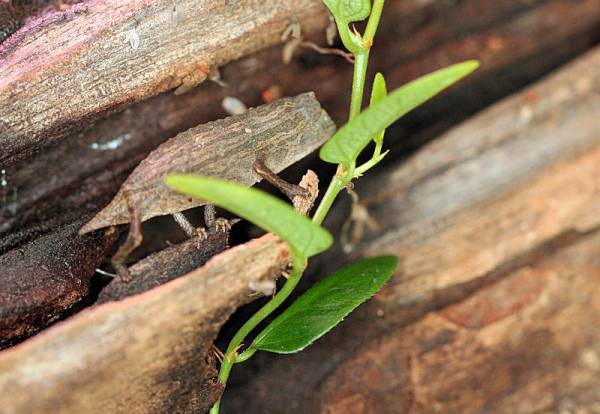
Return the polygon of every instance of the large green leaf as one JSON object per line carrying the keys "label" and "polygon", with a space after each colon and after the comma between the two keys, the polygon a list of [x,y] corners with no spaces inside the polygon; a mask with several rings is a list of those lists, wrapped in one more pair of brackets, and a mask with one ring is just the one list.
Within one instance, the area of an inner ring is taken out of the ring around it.
{"label": "large green leaf", "polygon": [[370,15],[371,9],[371,0],[323,0],[326,5],[336,19],[344,24],[357,21],[361,21],[365,19]]}
{"label": "large green leaf", "polygon": [[413,81],[394,91],[374,105],[368,108],[355,118],[340,128],[334,135],[320,150],[320,156],[322,160],[332,163],[340,163],[348,165],[355,161],[359,154],[368,144],[373,137],[404,115],[473,71],[480,65],[477,61],[467,61],[437,71]]}
{"label": "large green leaf", "polygon": [[266,230],[277,235],[282,239],[288,242],[293,252],[306,258],[322,252],[331,246],[333,239],[329,232],[297,212],[289,205],[271,195],[256,189],[246,187],[240,184],[211,177],[197,176],[185,174],[171,174],[166,177],[165,181],[168,186],[178,191],[217,205],[224,208]]}
{"label": "large green leaf", "polygon": [[257,336],[249,348],[279,353],[294,353],[302,350],[333,328],[358,306],[377,292],[389,279],[394,274],[398,261],[395,256],[383,256],[366,259],[352,264],[337,271],[322,281],[316,284],[300,297]]}

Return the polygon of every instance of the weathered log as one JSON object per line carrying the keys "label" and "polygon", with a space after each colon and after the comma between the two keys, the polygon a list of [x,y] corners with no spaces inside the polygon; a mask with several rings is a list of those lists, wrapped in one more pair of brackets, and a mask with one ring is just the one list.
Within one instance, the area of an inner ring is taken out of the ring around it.
{"label": "weathered log", "polygon": [[[271,85],[279,85],[284,95],[294,95],[314,88],[318,98],[335,120],[344,120],[348,96],[338,92],[347,88],[351,78],[351,67],[347,63],[305,54],[303,58],[284,68],[280,62],[280,49],[272,49],[223,67],[222,76],[229,86],[223,88],[211,83],[204,84],[187,94],[177,97],[169,93],[150,99],[66,139],[62,143],[33,158],[6,168],[8,186],[5,190],[7,203],[0,210],[0,250],[7,250],[43,234],[54,227],[69,223],[75,218],[65,215],[66,210],[92,214],[110,200],[130,171],[152,150],[166,139],[201,123],[224,117],[221,101],[227,95],[238,97],[249,105],[259,105],[261,92]],[[458,5],[450,2],[410,1],[388,2],[373,55],[373,68],[384,72],[391,86],[399,85],[444,64],[467,58],[478,57],[484,62],[481,70],[451,94],[434,101],[404,118],[399,127],[392,129],[387,135],[396,141],[391,155],[399,155],[496,99],[516,89],[593,44],[598,38],[600,11],[595,0],[573,1],[500,2],[492,9],[486,0],[465,0]],[[39,170],[48,171],[47,175],[38,174]]]}
{"label": "weathered log", "polygon": [[[338,361],[346,358],[353,353],[348,350],[352,348],[355,350],[360,349],[359,346],[360,342],[371,335],[376,336],[381,335],[384,328],[388,329],[398,327],[404,327],[410,321],[421,317],[425,313],[432,309],[436,309],[442,307],[448,303],[455,301],[460,302],[460,300],[468,295],[473,290],[477,290],[478,286],[470,286],[468,281],[465,286],[461,285],[457,288],[451,284],[448,288],[438,292],[434,290],[433,295],[425,294],[422,302],[419,301],[419,295],[415,295],[417,299],[414,299],[415,309],[412,313],[410,303],[406,303],[402,301],[403,297],[399,297],[396,293],[396,288],[389,294],[387,299],[383,296],[384,305],[390,312],[386,312],[382,307],[378,307],[382,299],[375,299],[379,302],[372,302],[358,314],[351,319],[352,323],[348,325],[343,325],[338,333],[335,333],[331,340],[325,338],[325,341],[331,341],[317,344],[306,356],[291,357],[294,359],[289,359],[290,362],[300,360],[300,364],[296,364],[284,365],[286,364],[277,365],[272,372],[279,373],[278,381],[269,382],[263,378],[263,382],[259,382],[260,385],[256,388],[248,388],[248,394],[244,395],[246,391],[242,392],[243,406],[241,404],[237,407],[242,407],[246,411],[247,409],[254,410],[255,408],[255,412],[264,412],[264,410],[261,411],[260,407],[256,409],[257,405],[261,404],[261,402],[256,401],[256,395],[260,395],[263,400],[265,405],[261,408],[269,407],[269,411],[276,411],[278,407],[285,407],[284,412],[294,412],[293,406],[296,405],[300,408],[295,412],[303,412],[301,408],[316,406],[313,404],[324,404],[322,405],[335,408],[335,401],[345,400],[346,402],[351,401],[356,401],[355,407],[361,407],[362,402],[366,401],[370,404],[369,400],[355,388],[354,389],[350,387],[343,389],[347,391],[347,399],[344,400],[345,397],[338,394],[333,398],[326,397],[332,394],[319,394],[318,391],[314,397],[309,394],[316,389],[319,390],[318,386],[314,385],[313,390],[306,394],[302,394],[305,390],[300,387],[298,382],[291,381],[289,387],[284,383],[282,383],[281,378],[292,378],[296,375],[304,380],[307,388],[311,386],[305,382],[309,379],[315,378],[315,382],[322,381],[325,383],[324,378],[328,375],[324,373],[324,370],[330,370],[335,373],[339,373],[343,370],[336,370],[336,366],[339,362]],[[537,20],[533,19],[528,19],[524,18],[519,25],[512,26],[508,25],[502,27],[507,31],[503,33],[510,39],[511,30],[516,31],[520,28],[530,35],[533,38],[537,41],[541,39],[535,37],[535,33],[548,34],[543,38],[551,38],[555,32],[561,33],[567,37],[562,38],[560,37],[554,38],[557,43],[547,45],[551,52],[553,47],[559,48],[553,51],[558,53],[554,57],[559,56],[563,57],[569,53],[575,53],[571,51],[566,51],[561,47],[557,46],[564,46],[566,43],[564,39],[569,39],[571,35],[574,38],[579,38],[578,36],[585,36],[586,34],[590,34],[591,29],[594,18],[594,13],[597,9],[590,7],[593,3],[589,2],[560,2],[557,1],[553,2],[540,2],[533,4],[528,2],[531,6],[531,10],[536,10],[536,8],[543,4],[543,7],[551,7],[547,5],[558,5],[567,6],[563,10],[556,7],[546,9],[546,11],[556,9],[556,13],[552,16],[558,16],[565,19],[566,22],[570,21],[568,17],[564,16],[572,16],[568,13],[574,13],[573,10],[575,10],[579,13],[584,13],[581,11],[586,10],[587,13],[581,14],[579,15],[585,18],[580,25],[572,25],[568,24],[562,25],[558,25],[560,28],[555,26],[556,31],[551,31],[547,29],[554,26],[551,25],[544,26],[540,24],[540,26],[532,25],[540,31],[536,32],[529,30],[529,26],[523,23],[523,21],[531,22]],[[22,361],[28,359],[23,356],[24,360],[20,360],[20,357],[15,356],[16,352],[21,352],[22,348],[28,350],[34,348],[34,344],[40,344],[34,341],[40,341],[47,335],[54,335],[55,329],[66,329],[67,324],[71,322],[71,320],[57,328],[55,328],[44,334],[42,336],[27,343],[23,346],[15,348],[11,354],[4,353],[0,354],[0,362],[3,361],[4,355],[10,355],[11,365],[15,370],[18,364],[22,364]],[[423,345],[426,349],[429,342],[429,348],[435,347],[436,341],[435,343],[436,338],[443,338],[445,333],[443,330],[439,331],[432,329],[427,330],[428,326],[424,326],[424,330],[428,333],[437,334],[429,337],[424,334],[420,336],[416,335],[415,341],[420,340]],[[585,175],[585,171],[577,173],[577,172],[570,175],[564,180],[562,181],[559,189],[555,189],[557,194],[563,194],[559,191],[565,191],[562,187],[573,183],[573,176],[577,177],[577,174],[581,174]],[[535,214],[535,211],[529,209],[528,205],[517,204],[525,214],[521,216],[522,222],[527,224],[528,218],[527,213]],[[427,253],[428,252],[426,243],[421,247],[420,256],[425,264],[428,259]],[[45,355],[47,361],[57,357],[55,355],[65,355],[56,353],[56,348],[54,348]],[[288,405],[276,405],[282,402],[280,401],[275,401],[274,399],[285,394],[287,392],[287,401]],[[448,217],[444,216],[433,221],[432,225],[444,227],[444,223],[443,219]],[[463,233],[456,231],[460,234],[466,234],[467,236],[475,238],[474,233],[469,233],[467,223],[463,229]],[[228,394],[228,398],[225,399],[225,404],[236,404],[236,401],[231,400],[231,396],[236,394],[233,392]],[[371,319],[373,314],[377,314],[381,315],[382,313],[377,311],[384,311],[383,316],[374,323]],[[586,353],[582,360],[585,361],[594,361],[593,354]],[[540,69],[539,66],[533,70],[531,66],[526,68],[527,73],[539,73]],[[373,357],[371,353],[367,352],[364,356],[363,361],[371,362]],[[480,40],[487,39],[493,46],[492,38],[493,40],[493,31],[488,33],[489,37],[487,38],[482,36]],[[433,56],[443,57],[446,54],[442,47]],[[430,233],[434,234],[434,238],[436,232],[435,227],[427,227],[428,223],[424,222],[425,228],[430,230]],[[405,252],[410,250],[412,245],[407,246],[404,246],[402,252],[410,257],[410,253]],[[531,57],[537,53],[533,52],[536,48],[533,48],[523,55]],[[332,374],[332,381],[344,382],[340,380],[341,376]],[[564,26],[569,27],[572,32],[565,31],[564,33],[558,30]],[[587,270],[587,264],[575,270],[583,272]],[[575,221],[581,218],[572,218],[576,214],[571,211],[567,216],[570,217]],[[532,242],[534,246],[540,243],[542,247],[546,246],[539,240],[535,240]],[[490,47],[490,55],[485,55],[488,56],[495,57],[494,50],[496,48]],[[496,62],[499,65],[493,68],[502,68],[506,61]],[[439,245],[432,244],[432,247],[428,253],[435,252],[434,248],[437,249]],[[117,400],[122,401],[122,393],[124,387],[120,387],[119,392],[121,392]],[[395,373],[402,372],[398,365],[394,365]],[[362,383],[363,387],[366,383],[359,380],[364,377],[359,376],[358,379],[359,388]],[[315,73],[320,73],[324,71],[320,67],[319,70],[315,70],[312,75],[315,76]],[[436,170],[434,166],[431,170],[431,175],[435,177]],[[482,214],[481,210],[476,211],[468,211],[472,214]],[[510,53],[502,54],[506,59],[511,59]],[[381,213],[375,212],[376,218],[381,220]],[[557,237],[556,240],[559,246],[563,237]],[[332,391],[331,382],[327,382],[328,386],[327,390]],[[410,68],[415,66],[414,60],[413,62],[405,67]],[[400,301],[400,310],[395,303],[396,299]],[[536,198],[535,202],[544,204],[544,201]],[[451,255],[459,253],[451,253],[463,247],[458,247],[453,251],[447,254]],[[464,256],[459,258],[458,257],[454,258],[457,262],[464,259]],[[427,182],[427,176],[422,174],[422,180]],[[384,181],[377,181],[372,181],[374,186]],[[541,234],[540,240],[544,240],[547,234]],[[523,42],[527,43],[527,35],[522,37]],[[392,346],[398,342],[389,342],[393,345],[387,349],[396,349]],[[315,80],[320,78],[312,77],[312,83],[317,84]],[[466,220],[463,216],[459,216],[456,220]],[[555,297],[560,301],[565,301],[564,297]],[[490,73],[495,75],[498,72],[490,71],[487,76],[491,76]],[[336,84],[329,83],[323,87],[325,88],[331,86]],[[449,278],[455,277],[455,273],[450,273],[448,277]],[[6,389],[9,393],[11,389],[2,386],[2,391]],[[118,308],[115,312],[113,316],[119,314],[120,308]],[[373,349],[377,351],[385,350],[386,349],[372,348],[366,350]],[[375,369],[375,375],[384,371]],[[35,396],[37,390],[36,388],[32,388],[32,392]],[[343,76],[334,76],[335,80],[343,78]],[[504,192],[499,191],[498,197],[501,198]],[[493,280],[493,278],[489,279],[483,278],[482,282]],[[174,128],[177,128],[177,122],[170,125]],[[14,371],[12,371],[13,379],[18,378],[18,375],[14,375]],[[411,334],[412,331],[406,329],[405,334]],[[538,371],[533,370],[531,375],[535,376]],[[38,345],[41,347],[37,348],[37,352],[41,352],[42,345]],[[460,33],[460,29],[455,26],[456,33]],[[463,90],[463,98],[469,94]],[[213,101],[212,104],[215,108],[218,101]],[[390,223],[390,229],[394,230],[394,224]],[[563,226],[566,220],[568,223],[568,218],[558,226]],[[339,91],[340,89],[331,88],[331,91]],[[575,194],[575,197],[584,197],[580,194]],[[481,225],[491,227],[487,222]],[[523,198],[528,193],[520,193]],[[501,241],[505,239],[500,239],[500,243],[499,246],[504,246]],[[366,247],[368,247],[368,243],[362,247],[360,251]],[[515,286],[508,286],[512,288],[518,288],[519,284]],[[146,297],[145,295],[152,295],[154,292],[149,293],[141,296]],[[342,332],[346,334],[343,341],[342,340],[343,335],[341,335]],[[173,374],[172,378],[178,378],[177,374]],[[388,396],[391,394],[380,394],[383,397]],[[415,188],[418,187],[418,183],[413,183]],[[165,326],[169,327],[170,323],[165,322]],[[532,253],[537,252],[536,248],[533,248]],[[510,250],[507,254],[512,254],[515,252]],[[571,294],[575,293],[571,290],[569,290],[565,287]],[[187,355],[183,355],[183,360],[189,356]],[[408,395],[410,396],[413,391],[409,390]],[[530,183],[522,188],[528,188],[527,185],[534,185]],[[248,91],[252,91],[252,87],[248,87]],[[527,254],[520,256],[516,255],[520,257],[527,257]],[[361,332],[361,336],[357,336],[357,332]],[[67,342],[63,342],[62,346],[66,346]],[[514,88],[516,86],[511,84],[510,88]],[[524,113],[527,119],[527,109]],[[538,170],[544,168],[538,165]],[[422,239],[426,238],[425,234],[423,233]],[[415,291],[416,287],[408,289]],[[468,139],[473,139],[471,135],[469,135]],[[454,269],[458,268],[458,265],[454,265]],[[455,296],[452,296],[452,292],[456,292]],[[396,400],[392,400],[392,404],[397,402]],[[536,43],[529,41],[530,45]],[[487,185],[493,187],[488,181]],[[433,337],[431,341],[427,342],[427,340]],[[532,177],[536,174],[532,172],[531,175]],[[392,238],[392,243],[397,243]],[[470,273],[476,274],[477,270]],[[172,382],[177,385],[177,380]],[[330,96],[332,96],[334,92],[330,92]],[[516,197],[511,200],[516,203],[515,199]],[[435,273],[435,269],[429,271]],[[94,142],[105,142],[103,141],[91,141]],[[543,30],[539,29],[542,27],[546,28]],[[585,48],[585,42],[578,44],[583,44]],[[433,203],[430,207],[434,209]],[[533,231],[531,232],[535,233],[536,226]],[[84,316],[90,314],[88,311]],[[390,198],[383,198],[384,201]],[[28,411],[34,411],[36,410],[29,409]],[[493,58],[490,62],[495,62]],[[446,248],[446,244],[441,247]],[[426,277],[431,277],[428,273]],[[433,301],[429,298],[433,296]],[[406,342],[402,342],[403,347]],[[306,374],[310,371],[310,376]],[[274,394],[273,390],[278,390]],[[3,391],[2,395],[7,395]],[[477,275],[473,278],[478,279]],[[359,181],[359,190],[361,185]],[[418,273],[415,277],[418,279]],[[361,326],[361,320],[364,322]],[[442,353],[445,348],[442,347]],[[353,364],[351,359],[349,363]],[[309,410],[304,412],[313,412]],[[442,4],[450,4],[445,2]],[[587,6],[587,10],[583,8]],[[397,22],[393,23],[397,26]],[[565,53],[565,55],[561,55],[561,53]],[[446,157],[450,156],[446,153]],[[576,156],[572,154],[568,156]],[[513,159],[509,156],[509,160]],[[489,246],[485,248],[489,250]],[[503,258],[497,259],[501,261]],[[360,329],[356,327],[360,325]],[[438,359],[436,363],[440,363]],[[213,371],[211,375],[215,375]],[[207,401],[211,400],[207,397]],[[344,407],[344,405],[340,405],[340,407]],[[499,90],[502,88],[499,85]],[[591,170],[592,174],[595,171]],[[120,370],[118,375],[121,375]],[[487,80],[492,79],[488,77]],[[514,119],[510,117],[511,121]],[[493,263],[492,267],[496,265]],[[473,269],[466,269],[470,271]],[[467,288],[473,289],[471,291]],[[135,389],[131,391],[138,391]],[[290,398],[292,402],[290,405]],[[498,265],[501,269],[502,266]],[[157,290],[163,289],[162,287]],[[505,91],[510,89],[504,89]],[[459,102],[465,102],[464,100]],[[541,195],[544,195],[543,191]],[[542,205],[543,208],[546,205]],[[502,247],[498,248],[502,250]],[[431,290],[427,291],[431,293]],[[587,308],[583,308],[585,311]],[[483,339],[489,339],[488,337]],[[281,371],[277,371],[278,368]],[[570,371],[574,373],[576,371]],[[55,375],[58,375],[55,371]],[[205,391],[207,388],[203,388]],[[394,389],[398,391],[398,388]],[[232,391],[236,391],[233,388]],[[301,397],[298,397],[301,393]],[[133,403],[137,403],[137,400]],[[226,401],[232,401],[229,403]],[[207,405],[203,405],[205,408]],[[177,116],[174,117],[176,120]],[[541,251],[544,252],[543,248]],[[134,300],[135,298],[129,299]],[[491,202],[496,202],[492,200]],[[82,395],[78,393],[77,395]],[[88,195],[92,192],[89,192]],[[589,334],[593,335],[594,333]],[[401,208],[400,212],[402,212]],[[159,406],[158,410],[160,410]]]}
{"label": "weathered log", "polygon": [[163,0],[151,2],[112,0],[91,0],[62,12],[55,12],[33,21],[0,46],[0,103],[0,163],[4,164],[13,159],[23,159],[38,149],[58,140],[90,120],[130,103],[139,101],[178,86],[200,67],[216,67],[267,46],[281,42],[281,34],[295,18],[309,31],[323,28],[328,23],[325,8],[320,0],[284,1],[266,1],[258,0],[239,2],[204,0]]}
{"label": "weathered log", "polygon": [[210,353],[211,345],[222,324],[235,309],[255,295],[250,286],[257,282],[276,279],[287,266],[290,258],[286,245],[270,234],[229,250],[213,258],[203,267],[148,292],[117,302],[112,302],[89,309],[0,354],[0,406],[5,414],[30,413],[189,413],[204,413],[219,396],[222,387],[218,382]]}
{"label": "weathered log", "polygon": [[90,279],[96,268],[103,260],[116,239],[118,234],[114,229],[83,236],[77,234],[82,222],[76,222],[0,257],[0,349],[17,339],[28,336],[47,326],[89,293]]}
{"label": "weathered log", "polygon": [[[510,412],[538,412],[563,406],[567,400],[591,413],[597,398],[600,345],[599,309],[594,300],[600,268],[595,258],[600,251],[600,188],[598,181],[600,174],[600,76],[595,69],[600,63],[600,49],[595,50],[542,82],[498,104],[447,133],[400,166],[356,182],[356,189],[383,232],[368,237],[358,246],[354,257],[388,253],[399,256],[403,266],[386,288],[331,334],[301,354],[275,360],[258,376],[242,386],[230,388],[223,402],[224,412],[283,412],[289,413]],[[340,265],[341,251],[326,253],[317,265],[322,275]],[[344,218],[334,218],[328,225],[336,229]]]}
{"label": "weathered log", "polygon": [[7,38],[24,25],[26,19],[36,15],[46,9],[59,10],[66,8],[71,4],[82,2],[84,0],[4,0],[0,2],[0,44]]}

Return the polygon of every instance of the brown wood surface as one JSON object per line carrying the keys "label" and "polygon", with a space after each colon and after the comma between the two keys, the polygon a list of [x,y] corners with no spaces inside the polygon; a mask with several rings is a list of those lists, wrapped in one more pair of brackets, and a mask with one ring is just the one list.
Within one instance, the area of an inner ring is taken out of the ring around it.
{"label": "brown wood surface", "polygon": [[[600,77],[595,69],[600,63],[600,49],[596,49],[543,81],[485,111],[436,140],[401,165],[358,181],[355,188],[382,230],[365,238],[352,256],[342,260],[340,250],[327,252],[315,265],[321,275],[356,257],[391,253],[401,257],[401,269],[388,285],[374,298],[329,335],[299,355],[261,359],[262,372],[250,382],[242,365],[224,399],[223,412],[350,413],[459,413],[503,412],[520,413],[557,412],[565,408],[595,413],[599,405],[600,329],[596,321],[600,316],[596,295],[600,272],[600,214]],[[327,224],[337,229],[344,218],[337,216]]]}
{"label": "brown wood surface", "polygon": [[278,1],[251,0],[238,2],[222,0],[165,0],[153,1],[91,0],[74,6],[63,12],[51,13],[41,17],[0,45],[0,146],[0,163],[5,164],[11,159],[23,159],[36,150],[62,138],[68,133],[102,114],[132,102],[137,102],[180,85],[185,77],[200,67],[216,67],[267,46],[281,42],[281,34],[295,18],[309,31],[326,26],[327,20],[324,6],[320,0]]}
{"label": "brown wood surface", "polygon": [[[381,294],[305,354],[282,358],[265,369],[253,386],[236,387],[248,372],[236,367],[231,388],[224,401],[224,412],[484,412],[551,412],[563,410],[597,410],[598,332],[592,328],[599,316],[592,297],[581,293],[596,290],[598,239],[596,235],[598,198],[597,101],[597,52],[569,70],[467,122],[409,160],[405,166],[391,165],[389,171],[358,182],[358,190],[385,233],[367,236],[355,255],[395,252],[404,260],[403,272]],[[174,318],[166,320],[134,314],[134,304],[170,290],[169,284],[119,304],[108,304],[73,318],[14,349],[0,353],[0,406],[18,412],[137,412],[190,412],[207,408],[220,391],[212,381],[216,373],[204,363],[210,342],[232,309],[244,300],[247,291],[219,299],[215,307],[226,310],[209,329],[185,326],[218,313],[212,308],[196,319]],[[95,211],[110,199],[132,168],[162,141],[199,123],[224,116],[220,103],[224,95],[238,96],[251,106],[259,102],[260,92],[274,83],[282,87],[285,96],[316,88],[317,96],[338,120],[343,120],[347,97],[339,94],[349,84],[350,66],[307,54],[282,71],[279,50],[270,50],[224,67],[221,73],[230,86],[205,85],[177,98],[167,92],[69,136],[51,150],[7,168],[9,188],[0,188],[2,246],[15,247]],[[412,114],[387,135],[400,149],[419,143],[585,49],[598,40],[599,0],[506,0],[489,7],[489,1],[429,2],[407,0],[389,2],[376,50],[372,69],[383,69],[392,87],[455,60],[479,57],[484,67],[470,82]],[[338,250],[313,263],[322,275],[346,260]],[[94,326],[114,328],[121,315],[146,328],[139,343],[132,327],[94,331]],[[92,145],[101,146],[123,137],[123,145],[114,151],[89,151]],[[130,355],[134,364],[132,375],[110,364],[126,365]],[[327,223],[335,230],[345,218],[342,213]],[[254,360],[264,367],[269,359],[258,353]],[[70,351],[75,351],[73,365],[64,365]],[[182,298],[167,296],[160,306]],[[50,137],[68,136],[49,128]],[[90,408],[88,398],[97,399],[100,405]],[[18,50],[18,43],[11,43],[10,54]],[[74,387],[72,400],[63,396]],[[230,288],[230,280],[217,284]],[[82,376],[92,366],[89,377]]]}
{"label": "brown wood surface", "polygon": [[277,278],[288,265],[289,253],[285,244],[270,234],[231,249],[213,258],[203,267],[151,291],[117,302],[112,302],[89,309],[27,341],[0,354],[0,406],[3,413],[59,414],[74,413],[203,413],[218,398],[221,388],[216,379],[216,373],[210,347],[222,324],[235,309],[257,295],[250,287],[257,282]]}
{"label": "brown wood surface", "polygon": [[201,267],[211,258],[228,248],[228,232],[216,231],[204,236],[197,236],[174,246],[170,246],[139,261],[129,268],[133,280],[129,282],[123,282],[121,278],[116,277],[105,287],[101,291],[94,304],[101,304],[106,302],[120,300],[150,290]]}
{"label": "brown wood surface", "polygon": [[14,341],[33,334],[61,317],[65,312],[88,295],[90,291],[90,280],[96,269],[110,251],[118,235],[114,229],[81,236],[77,234],[82,222],[76,222],[14,250],[0,257],[0,348],[10,345]]}

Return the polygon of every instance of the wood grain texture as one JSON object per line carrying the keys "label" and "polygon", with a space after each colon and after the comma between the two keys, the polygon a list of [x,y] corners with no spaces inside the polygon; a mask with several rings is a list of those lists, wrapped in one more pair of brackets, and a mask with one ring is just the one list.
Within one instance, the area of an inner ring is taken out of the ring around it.
{"label": "wood grain texture", "polygon": [[[599,325],[592,323],[600,314],[594,296],[600,272],[597,257],[600,246],[600,120],[596,115],[600,108],[600,78],[595,69],[600,63],[600,49],[596,49],[550,77],[472,118],[427,146],[403,164],[357,181],[355,188],[382,230],[365,238],[352,258],[334,250],[318,258],[319,274],[326,274],[343,263],[361,256],[395,254],[401,258],[401,270],[382,291],[330,335],[300,354],[260,365],[265,368],[259,378],[231,390],[224,402],[224,412],[250,412],[396,413],[499,412],[534,413],[571,405],[592,413],[598,406],[598,352]],[[342,214],[325,224],[336,229],[344,218]]]}
{"label": "wood grain texture", "polygon": [[23,158],[39,148],[61,139],[67,133],[104,113],[129,103],[136,102],[178,86],[185,77],[200,66],[216,67],[266,46],[281,42],[280,35],[295,17],[310,31],[324,26],[327,21],[325,9],[320,0],[302,0],[298,2],[254,0],[233,2],[224,0],[167,0],[151,1],[91,0],[72,7],[66,11],[48,14],[27,26],[0,46],[0,103],[0,146],[0,163],[7,162],[9,158]]}
{"label": "wood grain texture", "polygon": [[142,161],[125,182],[111,203],[82,228],[82,233],[108,226],[129,222],[129,203],[140,209],[141,220],[182,211],[206,204],[201,200],[193,199],[168,188],[163,181],[168,173],[191,173],[216,177],[250,186],[262,179],[252,169],[253,162],[259,157],[276,173],[313,152],[335,132],[335,125],[311,92],[292,98],[283,98],[271,104],[252,109],[245,113],[198,126],[180,134],[161,145]]}
{"label": "wood grain texture", "polygon": [[117,302],[108,303],[83,312],[51,328],[40,335],[0,354],[0,405],[3,413],[14,414],[26,412],[34,414],[51,413],[195,413],[205,412],[219,396],[222,388],[216,380],[217,373],[209,356],[211,344],[223,323],[236,307],[248,301],[253,293],[249,286],[258,281],[277,278],[288,265],[290,258],[286,245],[271,235],[266,236],[233,248],[213,258],[203,267],[151,291]]}

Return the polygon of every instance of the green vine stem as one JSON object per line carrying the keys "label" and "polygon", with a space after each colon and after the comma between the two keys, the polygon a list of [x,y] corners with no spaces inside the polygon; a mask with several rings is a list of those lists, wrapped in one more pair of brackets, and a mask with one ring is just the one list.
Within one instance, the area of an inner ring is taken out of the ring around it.
{"label": "green vine stem", "polygon": [[[292,292],[300,280],[302,274],[307,264],[306,258],[300,256],[300,255],[293,253],[294,259],[292,271],[286,282],[275,296],[259,310],[242,326],[231,340],[225,353],[220,368],[218,378],[222,384],[226,385],[233,364],[245,361],[254,354],[255,350],[250,349],[238,356],[238,351],[247,335],[267,317],[283,303]],[[220,400],[218,400],[210,410],[210,414],[219,414]]]}
{"label": "green vine stem", "polygon": [[[370,51],[383,9],[384,0],[374,0],[365,32],[362,37],[357,33],[351,33],[347,23],[337,22],[341,39],[345,46],[355,57],[349,118],[351,120],[361,113]],[[307,259],[293,253],[294,259],[292,273],[277,294],[258,311],[239,329],[229,344],[220,367],[218,378],[221,383],[226,385],[233,365],[248,360],[256,351],[251,348],[238,355],[238,352],[248,334],[285,301],[297,285],[307,264]],[[339,193],[360,172],[355,170],[355,164],[345,166],[339,164],[337,172],[332,179],[313,217],[313,222],[319,224],[323,222]],[[362,165],[360,174],[380,161],[374,156],[373,160]],[[219,414],[220,400],[218,400],[210,410],[210,414]],[[380,151],[375,151],[376,156],[380,156]]]}

